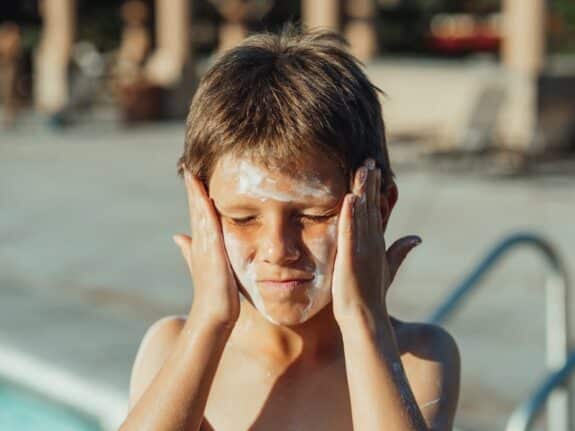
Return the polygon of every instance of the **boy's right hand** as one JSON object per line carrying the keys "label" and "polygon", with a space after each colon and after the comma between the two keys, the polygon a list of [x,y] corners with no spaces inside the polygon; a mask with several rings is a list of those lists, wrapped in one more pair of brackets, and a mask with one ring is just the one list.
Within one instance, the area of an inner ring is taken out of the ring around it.
{"label": "boy's right hand", "polygon": [[174,235],[173,239],[180,248],[192,276],[194,288],[193,313],[203,323],[219,327],[232,328],[239,317],[240,306],[239,291],[225,249],[219,218],[214,206],[208,195],[202,182],[185,169],[184,178],[187,192],[191,224],[192,237],[182,234]]}

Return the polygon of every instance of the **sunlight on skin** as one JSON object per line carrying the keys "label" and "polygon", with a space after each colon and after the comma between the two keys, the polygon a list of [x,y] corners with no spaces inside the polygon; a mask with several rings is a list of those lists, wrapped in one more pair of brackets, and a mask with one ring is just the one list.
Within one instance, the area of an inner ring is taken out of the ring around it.
{"label": "sunlight on skin", "polygon": [[[345,193],[345,180],[334,163],[320,163],[325,167],[319,170],[316,162],[313,168],[305,171],[317,173],[313,176],[293,176],[258,165],[246,158],[223,156],[216,165],[209,186],[210,194],[221,217],[224,242],[231,265],[241,285],[247,292],[252,303],[267,320],[277,325],[294,325],[302,323],[314,316],[331,301],[331,281],[337,241],[337,222],[341,200]],[[263,280],[286,280],[297,279],[296,287],[279,287]]]}

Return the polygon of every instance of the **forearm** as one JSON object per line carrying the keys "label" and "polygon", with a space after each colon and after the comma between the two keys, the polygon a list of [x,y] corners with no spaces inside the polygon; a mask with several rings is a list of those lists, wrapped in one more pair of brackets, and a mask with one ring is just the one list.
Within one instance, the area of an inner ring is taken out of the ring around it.
{"label": "forearm", "polygon": [[427,430],[425,422],[413,395],[403,368],[390,322],[386,312],[374,319],[372,315],[358,313],[340,324],[344,345],[347,378],[349,386],[354,429],[364,431],[386,430],[395,431],[418,431]]}
{"label": "forearm", "polygon": [[199,430],[201,425],[210,388],[219,362],[231,330],[201,322],[191,313],[171,353],[160,370],[131,411],[120,429],[122,431],[141,430],[160,431]]}

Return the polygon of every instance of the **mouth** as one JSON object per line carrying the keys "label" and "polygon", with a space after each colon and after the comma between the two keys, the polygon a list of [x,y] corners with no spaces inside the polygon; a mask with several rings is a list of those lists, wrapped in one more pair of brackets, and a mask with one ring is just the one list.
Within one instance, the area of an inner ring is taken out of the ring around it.
{"label": "mouth", "polygon": [[267,280],[261,280],[257,282],[259,285],[268,290],[277,291],[292,291],[304,286],[308,283],[314,279],[312,278],[298,278],[296,279],[291,279],[275,280],[271,279]]}

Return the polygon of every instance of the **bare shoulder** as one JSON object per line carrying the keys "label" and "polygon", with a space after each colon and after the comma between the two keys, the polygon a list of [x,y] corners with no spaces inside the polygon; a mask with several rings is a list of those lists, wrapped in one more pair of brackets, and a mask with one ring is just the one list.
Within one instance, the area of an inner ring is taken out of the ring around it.
{"label": "bare shoulder", "polygon": [[459,349],[453,336],[446,330],[440,326],[423,323],[402,322],[396,319],[392,319],[397,341],[405,371],[412,390],[428,426],[432,430],[451,430],[459,398],[461,366]]}
{"label": "bare shoulder", "polygon": [[459,358],[459,351],[455,339],[447,330],[440,326],[432,324],[413,322],[405,322],[392,318],[392,325],[395,331],[398,347],[402,354],[405,353],[414,356],[431,359],[440,360],[454,359],[454,356]]}
{"label": "bare shoulder", "polygon": [[130,409],[140,397],[153,379],[162,366],[165,360],[171,351],[186,322],[186,317],[173,315],[164,317],[153,323],[147,330],[143,337],[137,352],[132,369],[130,381]]}

